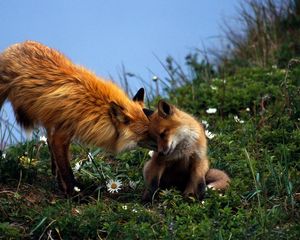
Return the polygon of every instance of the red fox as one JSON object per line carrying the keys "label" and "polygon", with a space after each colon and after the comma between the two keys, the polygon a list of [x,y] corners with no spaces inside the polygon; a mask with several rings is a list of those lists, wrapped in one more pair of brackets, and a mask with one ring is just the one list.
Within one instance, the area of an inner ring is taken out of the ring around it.
{"label": "red fox", "polygon": [[58,179],[63,190],[67,195],[72,193],[76,183],[69,162],[69,149],[70,141],[75,138],[85,143],[98,146],[115,153],[135,147],[137,144],[152,145],[148,134],[149,120],[143,110],[144,89],[140,89],[132,100],[115,84],[110,81],[105,81],[83,67],[73,64],[67,57],[55,50],[36,42],[26,40],[26,42],[13,45],[0,54],[0,108],[7,98],[11,103],[18,123],[27,130],[39,125],[45,127],[48,137],[48,143],[52,160],[52,172]]}
{"label": "red fox", "polygon": [[207,142],[203,126],[191,116],[162,100],[158,104],[158,110],[154,112],[150,118],[150,124],[149,131],[153,138],[157,139],[157,152],[153,153],[151,160],[146,162],[143,172],[145,181],[148,188],[144,191],[143,200],[148,202],[156,190],[159,188],[163,189],[171,187],[176,187],[186,196],[194,196],[199,199],[203,199],[206,186],[215,189],[223,190],[228,187],[230,180],[227,174],[221,170],[209,168],[209,161],[207,155]]}

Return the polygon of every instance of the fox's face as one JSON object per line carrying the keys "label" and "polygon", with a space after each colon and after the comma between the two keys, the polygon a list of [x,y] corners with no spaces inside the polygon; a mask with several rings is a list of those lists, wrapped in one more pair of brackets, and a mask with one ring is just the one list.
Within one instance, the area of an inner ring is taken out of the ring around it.
{"label": "fox's face", "polygon": [[123,107],[111,101],[110,112],[113,121],[116,128],[117,133],[116,146],[113,146],[116,152],[122,152],[120,151],[131,149],[137,146],[137,145],[151,149],[156,149],[156,143],[150,135],[149,132],[149,128],[150,122],[149,117],[152,112],[144,108],[144,90],[142,87],[133,98],[133,102],[131,102],[129,106]]}
{"label": "fox's face", "polygon": [[165,155],[178,155],[190,150],[196,141],[198,141],[200,134],[200,126],[197,121],[187,114],[181,111],[174,106],[169,104],[166,102],[161,100],[158,104],[158,108],[156,112],[150,117],[151,121],[150,125],[149,130],[150,135],[157,141],[157,153]]}

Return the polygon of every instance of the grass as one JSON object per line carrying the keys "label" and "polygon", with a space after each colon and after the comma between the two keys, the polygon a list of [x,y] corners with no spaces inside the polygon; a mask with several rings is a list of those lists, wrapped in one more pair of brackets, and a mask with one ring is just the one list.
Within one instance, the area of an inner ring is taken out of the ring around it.
{"label": "grass", "polygon": [[[225,92],[221,85],[226,83],[218,78],[212,82],[217,86],[217,90],[202,82],[193,84],[193,92],[187,85],[170,94],[170,101],[177,102],[180,107],[209,122],[208,130],[216,136],[209,141],[209,156],[212,166],[226,171],[232,179],[230,188],[222,195],[209,189],[203,202],[199,202],[194,199],[184,200],[180,193],[173,189],[156,192],[157,197],[151,203],[143,204],[141,198],[144,188],[142,173],[143,165],[149,158],[147,150],[138,149],[112,156],[93,148],[88,149],[76,143],[72,144],[72,165],[76,177],[84,186],[78,196],[71,199],[65,198],[58,190],[55,179],[51,176],[50,157],[47,145],[38,139],[41,132],[35,133],[32,141],[7,146],[0,160],[0,239],[300,239],[300,120],[298,76],[300,72],[299,68],[292,71],[287,76],[286,71],[278,69],[267,70],[247,69],[232,77],[227,79]],[[122,183],[121,190],[117,193],[108,193],[106,183],[110,179],[119,179]],[[205,109],[219,105],[223,110],[213,114],[206,114]],[[262,98],[267,95],[271,96],[263,111],[259,108]],[[285,88],[281,88],[283,80]],[[198,96],[203,96],[200,102]],[[244,109],[250,106],[250,111]],[[241,120],[237,121],[236,114]]]}
{"label": "grass", "polygon": [[[149,204],[142,204],[141,197],[144,187],[142,176],[142,166],[148,158],[147,151],[141,149],[132,151],[113,157],[93,148],[88,150],[77,144],[72,145],[73,157],[72,166],[75,167],[77,162],[82,165],[75,173],[77,178],[87,187],[79,197],[72,199],[66,199],[59,193],[55,181],[50,173],[50,164],[47,146],[38,139],[6,149],[6,157],[1,159],[0,206],[0,235],[2,239],[97,239],[114,239],[118,238],[129,239],[262,239],[299,239],[299,171],[295,171],[292,166],[295,160],[290,158],[291,152],[285,143],[280,144],[279,156],[274,156],[261,142],[257,142],[261,135],[249,140],[255,122],[250,117],[243,125],[230,120],[217,123],[214,130],[223,129],[209,143],[212,166],[226,170],[232,178],[231,188],[222,196],[212,190],[208,192],[203,203],[194,200],[186,201],[179,193],[172,189],[157,193],[160,197]],[[106,184],[107,179],[117,179],[121,180],[123,184],[119,192],[114,194],[107,193]],[[25,163],[20,160],[25,151],[29,160]],[[88,152],[92,152],[94,161],[89,161]],[[129,181],[137,183],[135,188],[130,187]],[[97,190],[88,191],[91,187]]]}

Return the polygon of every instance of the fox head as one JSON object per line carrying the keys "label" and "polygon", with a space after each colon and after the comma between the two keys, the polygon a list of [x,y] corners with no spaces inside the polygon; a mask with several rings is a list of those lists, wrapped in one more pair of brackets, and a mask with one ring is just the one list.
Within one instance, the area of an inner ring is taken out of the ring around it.
{"label": "fox head", "polygon": [[141,88],[132,99],[134,101],[129,101],[126,106],[122,106],[114,102],[110,102],[110,112],[111,118],[115,126],[117,134],[116,144],[113,148],[117,152],[122,152],[120,151],[131,149],[137,146],[137,145],[151,149],[156,148],[156,143],[151,137],[149,133],[149,125],[150,123],[149,118],[152,113],[150,110],[144,108],[144,90],[145,89]]}
{"label": "fox head", "polygon": [[190,151],[190,149],[194,149],[194,145],[201,141],[202,141],[203,145],[206,145],[206,140],[202,137],[204,136],[202,127],[193,117],[173,106],[162,100],[160,100],[158,104],[158,108],[153,114],[150,118],[151,119],[150,123],[149,132],[152,138],[156,139],[157,143],[157,152],[162,155],[181,154],[185,151]]}

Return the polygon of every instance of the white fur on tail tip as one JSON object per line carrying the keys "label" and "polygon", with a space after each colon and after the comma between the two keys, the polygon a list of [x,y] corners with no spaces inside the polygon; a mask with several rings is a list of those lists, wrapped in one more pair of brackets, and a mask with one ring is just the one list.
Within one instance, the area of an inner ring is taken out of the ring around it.
{"label": "white fur on tail tip", "polygon": [[148,154],[151,158],[153,156],[154,152],[153,150],[152,150],[148,152]]}

